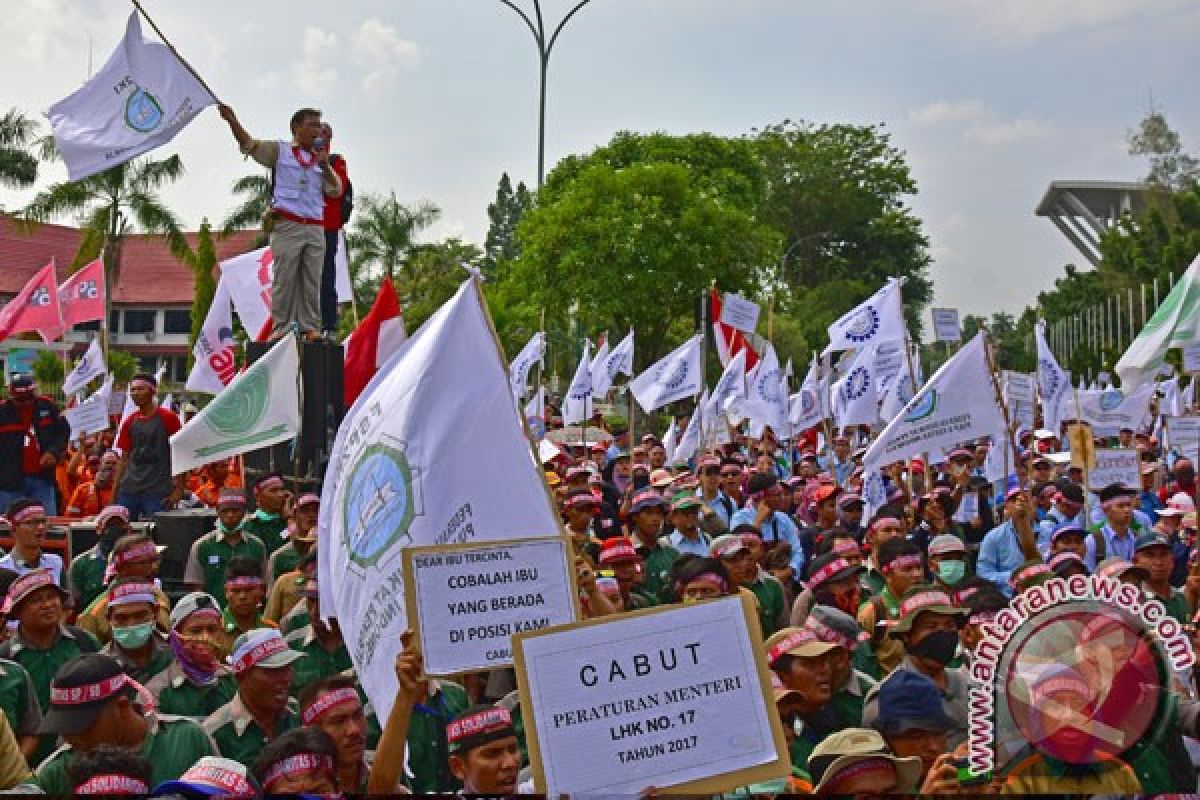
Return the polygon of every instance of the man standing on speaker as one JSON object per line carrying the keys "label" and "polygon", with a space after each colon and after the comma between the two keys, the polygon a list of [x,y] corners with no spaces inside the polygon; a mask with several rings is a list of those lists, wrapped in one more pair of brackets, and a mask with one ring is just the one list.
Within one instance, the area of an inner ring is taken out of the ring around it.
{"label": "man standing on speaker", "polygon": [[116,489],[116,503],[128,509],[130,520],[152,520],[155,514],[178,503],[184,492],[184,475],[172,476],[169,438],[182,427],[175,413],[158,405],[156,398],[157,385],[155,378],[145,373],[139,373],[131,380],[128,392],[137,409],[121,425],[115,445],[121,452],[114,481]]}
{"label": "man standing on speaker", "polygon": [[269,231],[274,270],[271,295],[273,327],[270,337],[272,341],[282,337],[295,322],[306,339],[318,339],[321,331],[320,289],[325,257],[325,196],[336,197],[342,193],[341,181],[330,164],[328,142],[322,135],[320,110],[308,108],[297,110],[291,117],[292,142],[255,140],[242,126],[232,108],[219,103],[218,112],[227,123],[242,152],[272,171],[272,193]]}

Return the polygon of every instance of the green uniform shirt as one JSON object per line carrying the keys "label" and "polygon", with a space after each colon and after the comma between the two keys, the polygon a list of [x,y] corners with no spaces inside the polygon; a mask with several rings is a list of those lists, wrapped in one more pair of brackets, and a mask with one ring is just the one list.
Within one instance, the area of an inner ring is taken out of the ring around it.
{"label": "green uniform shirt", "polygon": [[867,675],[852,668],[851,674],[846,684],[833,695],[832,702],[842,721],[844,728],[861,728],[866,695],[876,685],[876,681]]}
{"label": "green uniform shirt", "polygon": [[250,557],[260,562],[265,569],[268,552],[262,540],[252,533],[244,531],[236,544],[229,541],[229,536],[217,529],[204,535],[193,544],[184,576],[185,583],[201,584],[204,591],[213,596],[224,608],[226,570],[229,560],[236,556]]}
{"label": "green uniform shirt", "polygon": [[146,688],[156,699],[158,711],[168,714],[188,717],[200,723],[234,698],[237,692],[237,686],[231,673],[222,666],[218,671],[216,681],[206,686],[200,686],[189,680],[179,661],[172,661],[169,666],[146,684]]}
{"label": "green uniform shirt", "polygon": [[778,581],[760,575],[754,582],[747,587],[757,598],[759,607],[758,611],[764,640],[770,636],[779,629],[779,621],[783,613],[785,600],[782,588]]}
{"label": "green uniform shirt", "polygon": [[666,586],[668,572],[680,554],[674,548],[657,544],[651,548],[639,545],[636,550],[643,557],[644,580],[638,591],[658,602],[662,602],[662,591]]}
{"label": "green uniform shirt", "polygon": [[353,668],[353,664],[344,643],[331,653],[319,642],[311,625],[288,636],[287,640],[291,648],[303,654],[302,658],[293,663],[292,695],[297,695],[302,688],[323,678],[340,673]]}
{"label": "green uniform shirt", "polygon": [[462,785],[450,771],[447,763],[448,751],[445,729],[448,722],[468,708],[469,700],[464,689],[456,684],[444,681],[436,681],[430,688],[436,687],[435,694],[424,702],[415,704],[407,739],[409,766],[412,772],[411,790],[416,794],[457,792]]}
{"label": "green uniform shirt", "polygon": [[[203,724],[203,729],[214,741],[223,757],[229,758],[250,767],[269,740],[267,736],[241,701],[240,694],[235,694],[234,698],[211,715]],[[293,701],[289,702],[276,724],[275,736],[300,726],[300,720]]]}
{"label": "green uniform shirt", "polygon": [[107,557],[101,554],[96,546],[74,558],[69,568],[69,581],[75,604],[76,610],[88,608],[105,589],[105,573],[107,565]]}
{"label": "green uniform shirt", "polygon": [[293,542],[289,541],[273,552],[268,559],[267,570],[267,579],[272,585],[276,579],[285,574],[297,569],[304,556],[297,550]]}
{"label": "green uniform shirt", "polygon": [[[146,716],[150,727],[138,754],[149,760],[151,767],[151,784],[155,785],[178,778],[202,757],[218,755],[213,748],[213,743],[196,722],[185,718],[151,713]],[[64,745],[43,762],[35,773],[34,782],[48,795],[70,796],[72,787],[67,780],[67,768],[74,759],[74,752],[69,745]]]}
{"label": "green uniform shirt", "polygon": [[880,679],[878,663],[868,641],[858,642],[851,656],[851,667],[876,681]]}
{"label": "green uniform shirt", "polygon": [[311,620],[307,610],[306,604],[298,602],[297,606],[284,616],[279,625],[282,634],[286,637],[291,635],[307,627],[311,624]]}
{"label": "green uniform shirt", "polygon": [[[287,521],[280,515],[268,515],[260,509],[251,514],[247,515],[242,524],[242,530],[256,536],[266,547],[266,553],[273,553],[287,543],[287,538],[283,535],[287,527]],[[266,559],[264,555],[263,562],[266,567]]]}
{"label": "green uniform shirt", "polygon": [[164,671],[175,661],[174,654],[166,640],[162,635],[156,632],[151,634],[153,645],[150,658],[145,667],[137,665],[128,654],[113,641],[104,646],[101,652],[112,657],[118,661],[127,675],[144,686],[153,678]]}
{"label": "green uniform shirt", "polygon": [[1158,598],[1163,604],[1165,609],[1169,615],[1182,625],[1186,625],[1190,624],[1191,613],[1189,604],[1184,593],[1179,588],[1173,588],[1170,597],[1166,599]]}
{"label": "green uniform shirt", "polygon": [[10,660],[0,659],[0,708],[8,719],[9,725],[17,737],[36,735],[41,719],[42,714],[32,679],[29,674],[19,663]]}

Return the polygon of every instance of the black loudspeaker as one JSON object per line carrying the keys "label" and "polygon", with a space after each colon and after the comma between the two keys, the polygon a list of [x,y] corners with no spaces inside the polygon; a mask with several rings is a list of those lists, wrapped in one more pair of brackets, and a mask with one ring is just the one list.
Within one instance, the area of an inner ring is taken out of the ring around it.
{"label": "black loudspeaker", "polygon": [[[248,475],[275,472],[298,477],[319,477],[322,473],[336,433],[344,415],[343,392],[343,349],[339,343],[326,341],[301,343],[300,361],[302,393],[301,434],[293,448],[293,443],[284,443],[246,453],[243,459],[248,473],[247,486],[253,485]],[[268,352],[272,344],[252,342],[246,345],[247,362],[252,364]]]}
{"label": "black loudspeaker", "polygon": [[216,527],[216,513],[211,509],[203,508],[160,512],[154,516],[154,530],[153,537],[158,544],[166,547],[160,557],[159,577],[167,594],[172,595],[183,592],[183,581],[186,565],[193,543],[202,536]]}

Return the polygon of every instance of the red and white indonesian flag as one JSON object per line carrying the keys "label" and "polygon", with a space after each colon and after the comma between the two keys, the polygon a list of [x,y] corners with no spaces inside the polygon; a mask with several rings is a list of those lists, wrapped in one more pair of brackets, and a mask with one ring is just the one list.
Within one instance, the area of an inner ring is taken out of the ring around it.
{"label": "red and white indonesian flag", "polygon": [[17,333],[36,331],[46,343],[60,337],[64,331],[61,306],[59,302],[54,261],[52,261],[35,273],[15,297],[0,310],[0,341]]}
{"label": "red and white indonesian flag", "polygon": [[227,280],[223,275],[218,282],[214,296],[201,330],[193,347],[194,364],[185,384],[186,389],[215,395],[221,391],[233,380],[237,373],[237,363],[233,327],[233,310]]}
{"label": "red and white indonesian flag", "polygon": [[904,282],[900,279],[890,278],[887,284],[864,302],[841,317],[827,328],[830,342],[821,355],[838,351],[866,347],[880,343],[907,339],[903,315],[901,289]]}
{"label": "red and white indonesian flag", "polygon": [[321,614],[337,618],[358,675],[377,712],[386,719],[396,694],[395,657],[400,648],[400,633],[408,626],[401,550],[414,546],[525,539],[559,533],[560,522],[530,449],[510,383],[508,365],[502,361],[476,281],[468,279],[455,295],[416,331],[364,389],[339,428],[323,485],[318,548]]}
{"label": "red and white indonesian flag", "polygon": [[105,317],[105,285],[103,261],[96,259],[65,279],[58,289],[64,327],[68,328],[81,323],[99,320],[103,321]]}
{"label": "red and white indonesian flag", "polygon": [[723,366],[727,365],[730,359],[740,351],[745,350],[746,354],[745,371],[752,370],[758,362],[759,356],[750,343],[745,333],[729,325],[720,322],[722,305],[721,296],[714,287],[710,292],[710,312],[716,348],[720,360]]}
{"label": "red and white indonesian flag", "polygon": [[939,369],[917,394],[889,423],[870,446],[863,459],[864,469],[868,470],[906,459],[924,452],[934,452],[970,439],[991,435],[1005,426],[986,358],[984,333],[980,332]]}
{"label": "red and white indonesian flag", "polygon": [[200,82],[163,43],[143,39],[137,11],[129,16],[125,36],[105,65],[80,88],[51,107],[47,112],[56,145],[67,167],[69,179],[75,181],[117,165],[170,142],[202,109],[217,102]]}
{"label": "red and white indonesian flag", "polygon": [[219,262],[222,280],[226,285],[235,310],[247,334],[257,341],[266,341],[270,334],[272,326],[271,305],[271,295],[273,276],[273,257],[269,246]]}
{"label": "red and white indonesian flag", "polygon": [[385,276],[380,285],[376,299],[369,313],[343,343],[345,355],[343,381],[345,406],[351,406],[376,373],[399,349],[408,338],[400,304],[391,279]]}

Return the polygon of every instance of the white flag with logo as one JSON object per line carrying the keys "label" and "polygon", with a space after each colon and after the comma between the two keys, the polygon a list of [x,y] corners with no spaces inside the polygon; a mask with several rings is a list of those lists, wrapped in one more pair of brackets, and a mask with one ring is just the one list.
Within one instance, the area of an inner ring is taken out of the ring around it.
{"label": "white flag with logo", "polygon": [[544,357],[546,346],[545,333],[539,330],[531,338],[512,362],[509,367],[510,381],[514,397],[523,398],[526,392],[529,374],[534,365],[541,362]]}
{"label": "white flag with logo", "polygon": [[746,393],[745,368],[746,354],[744,349],[738,351],[733,357],[729,359],[721,375],[708,400],[709,409],[705,412],[710,423],[715,421],[717,417],[723,414],[730,402],[737,398],[744,398]]}
{"label": "white flag with logo", "polygon": [[63,395],[70,395],[81,390],[92,380],[103,375],[107,372],[102,350],[98,339],[93,339],[87,349],[74,368],[65,378],[62,387]]}
{"label": "white flag with logo", "polygon": [[829,342],[822,355],[837,351],[860,348],[878,343],[906,339],[906,329],[903,315],[901,289],[904,282],[900,279],[890,278],[885,286],[863,303],[845,314],[828,328]]}
{"label": "white flag with logo", "polygon": [[745,412],[750,422],[749,434],[755,438],[761,437],[765,426],[769,426],[777,437],[784,438],[789,437],[790,427],[788,419],[788,396],[783,381],[783,371],[780,367],[775,349],[769,342],[751,378],[748,382]]}
{"label": "white flag with logo", "polygon": [[597,390],[596,385],[596,378],[609,354],[609,346],[607,334],[602,335],[603,342],[595,349],[589,364],[589,372],[591,379],[594,397],[603,399],[605,393]]}
{"label": "white flag with logo", "polygon": [[640,406],[649,413],[666,404],[699,394],[701,390],[702,348],[702,335],[697,334],[650,367],[629,384],[629,388]]}
{"label": "white flag with logo", "polygon": [[57,148],[67,168],[69,180],[76,181],[122,163],[170,142],[203,108],[216,103],[215,98],[164,44],[143,38],[138,14],[135,10],[129,17],[124,38],[104,66],[81,87],[46,111]]}
{"label": "white flag with logo", "polygon": [[874,345],[859,349],[840,380],[834,383],[831,389],[832,401],[832,413],[836,427],[841,428],[860,424],[877,425],[879,413],[878,392],[878,379],[875,374],[876,354]]}
{"label": "white flag with logo", "polygon": [[490,329],[486,309],[474,281],[466,281],[446,304],[431,316],[370,381],[346,415],[338,432],[323,485],[319,525],[318,556],[322,615],[337,618],[356,672],[377,713],[387,718],[396,692],[395,658],[400,648],[400,634],[408,627],[401,552],[408,547],[520,539],[559,534],[561,525],[523,431],[508,372]]}
{"label": "white flag with logo", "polygon": [[[1117,388],[1105,389],[1092,389],[1077,392],[1078,399],[1079,417],[1090,425],[1097,436],[1115,436],[1121,428],[1129,428],[1135,431],[1146,431],[1145,420],[1155,393],[1155,384],[1146,382],[1129,392]],[[1063,399],[1060,415],[1062,419],[1076,419],[1076,398],[1068,394]]]}
{"label": "white flag with logo", "polygon": [[984,334],[980,332],[936,372],[920,391],[884,429],[870,446],[864,457],[864,467],[883,466],[926,452],[939,452],[939,448],[1004,429],[1004,420],[996,395],[986,358]]}
{"label": "white flag with logo", "polygon": [[570,425],[591,419],[593,415],[593,394],[590,367],[590,342],[585,340],[582,354],[572,381],[562,401],[562,416],[564,425]]}
{"label": "white flag with logo", "polygon": [[828,391],[821,375],[820,362],[814,352],[808,371],[798,392],[791,396],[789,403],[790,422],[795,430],[802,431],[815,427],[828,417],[828,403],[826,398]]}
{"label": "white flag with logo", "polygon": [[271,296],[273,276],[273,254],[268,246],[220,262],[221,280],[225,282],[235,310],[247,334],[255,341],[266,341],[272,329]]}
{"label": "white flag with logo", "polygon": [[632,329],[615,348],[607,351],[607,341],[602,348],[604,355],[603,360],[598,356],[592,360],[592,365],[590,370],[594,397],[604,397],[611,388],[618,374],[633,376],[634,342],[634,333]]}
{"label": "white flag with logo", "polygon": [[902,371],[894,376],[883,388],[883,395],[880,402],[880,418],[885,424],[896,416],[911,400],[915,393],[911,377],[907,371]]}
{"label": "white flag with logo", "polygon": [[172,475],[220,460],[295,438],[300,429],[300,402],[297,378],[299,371],[299,352],[295,337],[290,335],[282,338],[264,355],[240,374],[201,411],[170,438]]}
{"label": "white flag with logo", "polygon": [[1057,433],[1060,429],[1061,418],[1060,410],[1063,399],[1071,389],[1069,374],[1062,369],[1050,348],[1045,335],[1045,320],[1039,320],[1035,328],[1035,337],[1038,361],[1037,376],[1038,389],[1043,409],[1043,426]]}
{"label": "white flag with logo", "polygon": [[194,363],[185,385],[187,390],[215,394],[221,392],[236,376],[238,367],[235,348],[232,304],[226,279],[222,277],[218,282],[213,299],[193,348]]}

